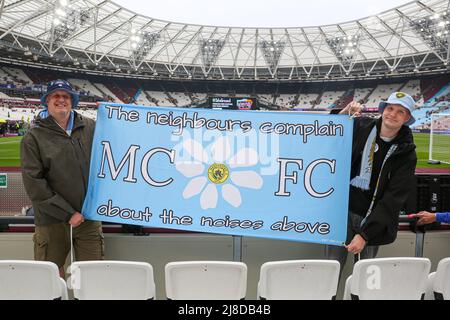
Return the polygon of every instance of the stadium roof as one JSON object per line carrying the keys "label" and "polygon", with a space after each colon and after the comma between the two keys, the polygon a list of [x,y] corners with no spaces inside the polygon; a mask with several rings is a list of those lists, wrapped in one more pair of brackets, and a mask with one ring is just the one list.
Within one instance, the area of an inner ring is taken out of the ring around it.
{"label": "stadium roof", "polygon": [[340,23],[374,15],[412,1],[413,0],[341,0],[337,1],[329,0],[300,1],[296,0],[266,0],[262,2],[258,0],[230,0],[222,1],[200,0],[176,0],[154,1],[130,0],[113,0],[114,2],[131,10],[150,17],[156,17],[162,20],[201,25],[254,28],[299,27],[326,25]]}
{"label": "stadium roof", "polygon": [[12,53],[0,59],[4,62],[16,60],[19,52],[22,56],[21,60],[37,64],[41,63],[73,68],[120,73],[126,72],[149,77],[227,79],[336,79],[346,77],[369,77],[379,75],[419,73],[446,69],[450,60],[449,40],[450,22],[449,0],[432,0],[414,1],[374,16],[338,24],[312,27],[284,28],[239,28],[185,24],[160,20],[135,13],[110,1],[92,0],[0,0],[0,48]]}

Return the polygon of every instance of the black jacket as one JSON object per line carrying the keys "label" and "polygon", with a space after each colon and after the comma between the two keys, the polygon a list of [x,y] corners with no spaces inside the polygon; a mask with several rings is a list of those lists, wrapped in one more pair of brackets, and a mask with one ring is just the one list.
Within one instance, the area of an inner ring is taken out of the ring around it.
{"label": "black jacket", "polygon": [[[356,232],[365,238],[369,245],[382,245],[391,243],[395,241],[398,229],[398,218],[400,210],[404,207],[410,193],[413,192],[416,186],[415,179],[415,169],[417,160],[412,133],[409,127],[403,126],[392,143],[398,145],[397,149],[386,162],[380,173],[380,180],[377,193],[372,211],[361,228],[357,228]],[[353,137],[351,180],[358,174],[361,163],[361,156],[367,139],[373,127],[381,122],[381,118],[378,120],[367,118],[355,118]]]}
{"label": "black jacket", "polygon": [[28,131],[21,143],[21,161],[23,182],[28,195],[31,199],[35,215],[35,225],[45,225],[69,221],[74,212],[81,210],[87,189],[91,149],[95,125],[93,120],[83,117],[75,112],[73,129],[70,137],[50,116],[44,119],[38,118],[34,127]]}

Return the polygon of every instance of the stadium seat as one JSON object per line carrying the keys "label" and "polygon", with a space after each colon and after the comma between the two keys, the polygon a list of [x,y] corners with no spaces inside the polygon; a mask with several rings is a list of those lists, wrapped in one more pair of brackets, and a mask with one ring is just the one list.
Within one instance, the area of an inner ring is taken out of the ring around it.
{"label": "stadium seat", "polygon": [[59,271],[57,265],[51,262],[20,260],[2,260],[0,263],[0,300],[67,300],[68,298],[66,283],[59,275]]}
{"label": "stadium seat", "polygon": [[155,295],[155,286],[153,272],[153,267],[148,263],[142,262],[120,261],[84,261],[80,262],[74,262],[69,268],[71,275],[67,282],[70,289],[73,289],[75,299],[82,300],[147,300],[154,299]]}
{"label": "stadium seat", "polygon": [[428,278],[427,295],[427,299],[433,299],[440,300],[450,300],[450,257],[441,260],[438,265],[436,272],[431,273]]}
{"label": "stadium seat", "polygon": [[246,264],[239,262],[205,261],[186,261],[182,262],[172,262],[167,264],[165,268],[165,273],[166,295],[168,299],[173,300],[237,300],[244,299],[246,294],[247,278],[247,268]]}
{"label": "stadium seat", "polygon": [[354,266],[353,273],[347,280],[344,295],[344,300],[415,300],[424,299],[427,280],[431,265],[430,259],[425,258],[381,258],[377,259],[367,259],[358,261]]}
{"label": "stadium seat", "polygon": [[258,284],[258,297],[261,299],[276,300],[328,300],[335,299],[336,295],[339,278],[340,265],[338,261],[328,260],[293,260],[289,261],[277,261],[264,263],[261,267],[260,276]]}
{"label": "stadium seat", "polygon": [[435,276],[436,272],[431,272],[428,277],[426,291],[424,300],[435,300],[434,292],[434,288],[433,288]]}

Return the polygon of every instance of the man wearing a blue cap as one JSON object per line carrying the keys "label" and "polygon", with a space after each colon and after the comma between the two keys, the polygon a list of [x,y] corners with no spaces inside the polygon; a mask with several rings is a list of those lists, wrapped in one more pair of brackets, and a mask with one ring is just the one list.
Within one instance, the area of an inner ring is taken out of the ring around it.
{"label": "man wearing a blue cap", "polygon": [[[352,156],[350,190],[348,227],[346,247],[327,246],[327,257],[339,261],[343,269],[348,253],[359,254],[361,258],[374,258],[378,251],[378,246],[391,243],[395,240],[397,235],[399,211],[403,208],[409,195],[415,187],[414,176],[417,159],[411,130],[409,126],[415,122],[412,112],[414,108],[415,102],[411,96],[402,92],[395,92],[384,102],[380,102],[379,111],[382,115],[378,120],[366,117],[356,117],[354,123]],[[359,115],[363,107],[358,103],[353,101],[342,110],[339,114],[348,114]]]}
{"label": "man wearing a blue cap", "polygon": [[21,161],[23,181],[27,193],[31,200],[35,214],[34,254],[36,260],[52,261],[59,266],[61,277],[64,277],[64,265],[71,247],[70,228],[73,228],[73,244],[76,260],[99,260],[103,258],[103,237],[100,222],[92,221],[85,221],[81,211],[87,188],[91,149],[95,124],[93,120],[84,117],[72,110],[78,106],[79,97],[66,80],[56,80],[49,83],[46,94],[42,96],[41,101],[44,108],[35,121],[35,126],[28,131],[21,143]]}

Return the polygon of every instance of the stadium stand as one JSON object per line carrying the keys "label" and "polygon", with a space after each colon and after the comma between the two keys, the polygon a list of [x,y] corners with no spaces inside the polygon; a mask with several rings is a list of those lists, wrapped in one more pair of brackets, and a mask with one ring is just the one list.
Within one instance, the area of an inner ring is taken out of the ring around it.
{"label": "stadium stand", "polygon": [[[393,84],[391,79],[369,82],[371,86],[364,86],[364,82],[352,81],[344,83],[328,83],[324,85],[312,84],[286,84],[286,86],[274,85],[270,87],[272,94],[264,93],[265,88],[256,83],[221,84],[217,82],[182,82],[171,81],[163,82],[135,80],[130,82],[125,80],[112,80],[106,77],[67,78],[81,94],[81,108],[96,108],[95,102],[102,101],[133,103],[143,105],[151,105],[173,107],[194,107],[201,101],[205,101],[210,96],[228,97],[245,96],[255,96],[262,105],[270,106],[274,109],[285,110],[293,109],[310,110],[326,110],[334,107],[339,108],[354,100],[362,102],[368,111],[376,113],[379,102],[385,100],[390,91],[401,90],[411,95],[418,101],[413,115],[418,119],[414,127],[421,128],[429,123],[431,113],[442,112],[447,109],[450,98],[450,76],[440,76],[437,80],[432,77],[422,77],[414,79],[404,78],[401,82],[397,80]],[[0,105],[12,109],[7,120],[21,120],[24,111],[16,108],[37,108],[39,104],[39,97],[46,84],[40,81],[49,77],[61,77],[65,75],[52,72],[48,74],[42,73],[40,78],[36,78],[37,71],[32,68],[9,68],[9,73],[4,71],[0,80]],[[2,66],[1,71],[8,67]],[[284,93],[291,90],[292,94]],[[205,92],[198,92],[199,88]]]}

